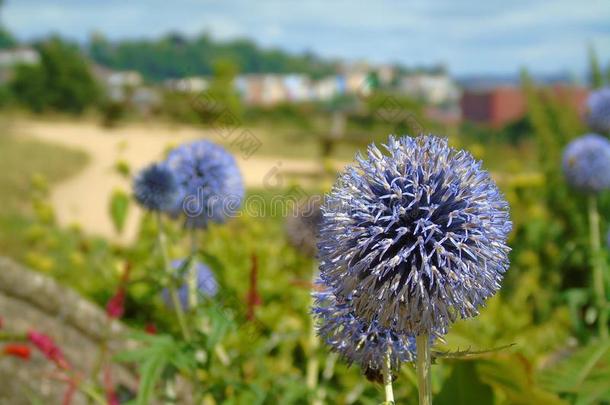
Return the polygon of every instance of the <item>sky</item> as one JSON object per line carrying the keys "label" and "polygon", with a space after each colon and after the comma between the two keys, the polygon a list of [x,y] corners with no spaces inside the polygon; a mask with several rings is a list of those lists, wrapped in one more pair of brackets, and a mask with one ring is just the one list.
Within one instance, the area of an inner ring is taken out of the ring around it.
{"label": "sky", "polygon": [[524,66],[536,74],[565,73],[581,76],[587,69],[587,44],[594,45],[602,62],[610,62],[610,0],[569,1],[565,0],[381,0],[371,1],[349,0],[139,0],[6,0],[1,16],[3,23],[20,39],[29,40],[53,33],[84,42],[92,32],[100,32],[110,39],[139,38],[154,38],[170,31],[191,35],[206,32],[221,40],[245,36],[266,47],[278,47],[292,52],[312,51],[320,56],[353,60],[366,60],[376,63],[399,62],[409,67],[444,63],[452,73],[460,75],[483,74],[507,75],[516,73]]}

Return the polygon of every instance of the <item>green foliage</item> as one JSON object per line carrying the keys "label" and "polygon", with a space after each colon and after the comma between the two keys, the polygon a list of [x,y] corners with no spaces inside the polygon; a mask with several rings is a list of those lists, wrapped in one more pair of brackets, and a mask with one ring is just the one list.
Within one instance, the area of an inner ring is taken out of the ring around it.
{"label": "green foliage", "polygon": [[599,88],[603,86],[604,80],[602,71],[597,54],[593,46],[591,44],[589,47],[589,81],[592,88]]}
{"label": "green foliage", "polygon": [[122,190],[118,190],[118,189],[113,192],[110,199],[109,208],[110,216],[116,231],[120,233],[123,231],[126,219],[129,211],[130,201],[130,197],[127,193]]}
{"label": "green foliage", "polygon": [[574,403],[580,405],[606,403],[610,402],[610,366],[610,342],[596,341],[585,347],[578,349],[572,353],[566,353],[543,371],[539,377],[543,386],[552,391],[563,394]]}
{"label": "green foliage", "polygon": [[53,38],[37,45],[37,49],[40,55],[40,63],[36,65],[26,65],[18,66],[10,83],[10,87],[17,102],[36,112],[40,112],[48,110],[63,111],[75,114],[80,114],[88,107],[96,104],[99,98],[99,90],[87,63],[77,48],[57,38]]}
{"label": "green foliage", "polygon": [[445,381],[441,390],[434,400],[434,405],[453,404],[457,405],[482,404],[489,404],[493,403],[493,393],[489,385],[483,383],[479,376],[474,362],[468,361],[456,362],[452,369],[449,378]]}
{"label": "green foliage", "polygon": [[157,81],[170,78],[203,75],[210,75],[214,70],[214,64],[221,60],[226,60],[240,67],[242,72],[247,73],[273,72],[280,73],[305,73],[315,76],[320,76],[334,71],[334,66],[308,53],[297,56],[292,56],[282,51],[273,49],[262,49],[249,40],[238,39],[222,43],[213,41],[208,35],[204,34],[192,39],[183,37],[179,34],[169,34],[157,40],[127,40],[115,43],[110,42],[100,35],[95,35],[91,38],[88,48],[89,54],[94,61],[117,70],[138,70],[148,79]]}

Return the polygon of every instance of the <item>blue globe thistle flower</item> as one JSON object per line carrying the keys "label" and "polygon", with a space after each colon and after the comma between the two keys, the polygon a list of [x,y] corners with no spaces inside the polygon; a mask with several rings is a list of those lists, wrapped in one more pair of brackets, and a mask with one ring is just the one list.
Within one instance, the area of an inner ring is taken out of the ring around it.
{"label": "blue globe thistle flower", "polygon": [[586,134],[570,142],[565,149],[563,156],[563,170],[568,183],[578,190],[589,193],[597,193],[610,188],[610,141],[600,135],[594,134]]}
{"label": "blue globe thistle flower", "polygon": [[588,111],[587,120],[589,126],[594,131],[605,133],[610,132],[610,87],[606,87],[591,93],[587,100],[587,107]]}
{"label": "blue globe thistle flower", "polygon": [[[199,261],[189,264],[194,267],[197,274],[197,287],[198,293],[205,297],[212,298],[218,293],[218,285],[213,273],[212,272],[209,267]],[[178,290],[178,294],[182,307],[186,309],[189,307],[189,287],[187,279],[186,277],[183,283]],[[176,270],[180,269],[184,264],[185,259],[178,259],[173,261],[172,262],[172,267]],[[170,308],[172,305],[168,290],[164,289],[162,294],[164,300]]]}
{"label": "blue globe thistle flower", "polygon": [[135,177],[133,183],[134,196],[137,202],[146,208],[155,211],[169,211],[174,208],[180,199],[181,194],[181,190],[176,177],[172,171],[164,164],[152,164],[139,172]]}
{"label": "blue globe thistle flower", "polygon": [[205,228],[209,222],[223,222],[228,218],[235,215],[240,207],[244,194],[244,189],[241,174],[233,156],[222,147],[206,140],[202,140],[180,146],[169,153],[166,163],[175,173],[181,186],[184,190],[184,197],[178,206],[174,210],[175,214],[182,212],[186,214],[186,226],[193,228]]}
{"label": "blue globe thistle flower", "polygon": [[315,301],[312,311],[317,323],[317,333],[331,349],[336,352],[350,365],[354,363],[360,365],[364,373],[368,376],[376,376],[381,374],[388,350],[390,350],[390,366],[393,371],[398,370],[403,362],[415,362],[416,352],[415,338],[380,326],[376,321],[369,322],[359,319],[354,313],[349,299],[336,297],[322,282],[317,282],[321,290],[313,293]]}
{"label": "blue globe thistle flower", "polygon": [[348,167],[324,202],[319,246],[320,276],[338,297],[350,299],[356,316],[369,322],[377,321],[380,326],[412,335],[428,334],[437,336],[446,332],[447,325],[459,318],[477,316],[479,307],[500,288],[500,283],[509,265],[507,239],[511,226],[508,204],[489,175],[469,153],[450,148],[445,139],[429,136],[395,138],[391,136],[386,147],[387,154],[382,153],[374,144],[369,146],[367,158],[357,157],[357,166]]}

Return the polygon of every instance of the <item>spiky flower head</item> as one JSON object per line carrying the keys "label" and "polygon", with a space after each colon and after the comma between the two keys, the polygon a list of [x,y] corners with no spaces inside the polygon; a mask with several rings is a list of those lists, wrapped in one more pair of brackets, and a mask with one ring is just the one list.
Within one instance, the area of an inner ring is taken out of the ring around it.
{"label": "spiky flower head", "polygon": [[606,87],[591,93],[587,100],[587,110],[588,108],[587,120],[588,124],[593,131],[604,133],[610,132],[610,87]]}
{"label": "spiky flower head", "polygon": [[563,170],[568,183],[575,188],[586,193],[597,193],[610,188],[610,141],[600,135],[594,134],[586,134],[570,142],[565,149],[563,157]]}
{"label": "spiky flower head", "polygon": [[362,320],[355,315],[349,299],[336,297],[332,291],[325,286],[320,280],[316,285],[320,288],[312,294],[315,300],[312,311],[317,323],[317,333],[332,351],[336,352],[350,365],[354,363],[359,365],[367,376],[381,374],[386,355],[389,350],[391,369],[394,371],[399,369],[402,363],[414,361],[416,353],[415,338],[401,333],[397,333],[381,326],[375,321],[370,322]]}
{"label": "spiky flower head", "polygon": [[404,137],[397,139],[391,136],[383,154],[374,144],[369,146],[367,157],[357,156],[357,165],[346,168],[324,203],[319,248],[321,277],[337,296],[350,299],[356,316],[369,322],[376,320],[380,326],[415,335],[425,334],[436,335],[445,333],[447,326],[459,317],[464,318],[475,316],[485,300],[497,292],[504,273],[509,266],[507,239],[511,226],[508,204],[489,175],[469,153],[450,148],[446,140],[434,136]]}
{"label": "spiky flower head", "polygon": [[186,216],[186,226],[193,228],[205,228],[209,222],[222,222],[236,214],[240,207],[244,194],[244,189],[241,174],[233,156],[222,147],[206,140],[202,140],[180,146],[169,153],[166,163],[174,172],[180,184],[184,190],[184,196],[179,205],[175,208],[176,213],[183,212]]}
{"label": "spiky flower head", "polygon": [[146,167],[139,172],[135,177],[133,183],[134,196],[137,202],[147,209],[154,211],[170,211],[176,206],[181,196],[181,189],[177,179],[173,172],[165,165],[156,163]]}
{"label": "spiky flower head", "polygon": [[294,247],[307,256],[315,257],[317,250],[317,239],[319,232],[319,228],[322,218],[322,214],[320,209],[322,197],[318,195],[315,195],[299,201],[292,213],[286,218],[285,229],[288,240]]}
{"label": "spiky flower head", "polygon": [[[213,273],[208,266],[198,261],[190,263],[185,262],[186,259],[178,259],[173,261],[172,262],[172,267],[177,271],[181,269],[186,265],[194,267],[194,269],[197,275],[197,291],[201,296],[210,298],[215,296],[218,291],[218,285]],[[189,292],[188,275],[191,269],[189,268],[181,285],[178,290],[178,295],[183,308],[188,308],[189,304]],[[168,290],[163,290],[163,298],[168,306],[172,306]]]}

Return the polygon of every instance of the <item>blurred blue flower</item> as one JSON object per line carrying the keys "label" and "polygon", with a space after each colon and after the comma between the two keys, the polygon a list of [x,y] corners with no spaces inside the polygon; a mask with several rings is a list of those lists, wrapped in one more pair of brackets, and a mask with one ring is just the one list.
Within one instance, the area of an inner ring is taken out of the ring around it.
{"label": "blurred blue flower", "polygon": [[570,185],[579,190],[590,193],[596,193],[610,188],[610,141],[600,135],[594,134],[586,134],[570,142],[565,149],[563,157],[563,170],[567,180]]}
{"label": "blurred blue flower", "polygon": [[[218,293],[218,285],[213,273],[206,264],[196,261],[190,264],[190,266],[194,266],[197,276],[197,289],[199,294],[205,297],[212,298]],[[189,291],[188,278],[189,270],[185,275],[184,281],[178,289],[178,293],[181,304],[184,309],[189,308]],[[173,261],[172,262],[172,267],[176,270],[180,270],[185,263],[185,259],[178,259]],[[164,289],[162,294],[164,300],[169,307],[172,307],[170,296],[168,290]]]}
{"label": "blurred blue flower", "polygon": [[382,327],[376,321],[368,322],[356,317],[348,299],[338,298],[321,282],[317,283],[321,290],[313,293],[315,300],[313,310],[313,314],[317,322],[317,333],[331,349],[336,352],[349,364],[355,363],[361,366],[365,374],[377,374],[381,373],[388,349],[391,349],[390,362],[392,371],[398,370],[403,362],[415,361],[416,355],[415,337],[397,333]]}
{"label": "blurred blue flower", "polygon": [[176,177],[170,169],[164,164],[152,164],[139,172],[135,177],[133,183],[134,196],[137,202],[146,208],[155,211],[168,211],[173,209],[181,198],[181,190]]}
{"label": "blurred blue flower", "polygon": [[202,140],[180,146],[169,153],[166,163],[174,172],[180,184],[184,190],[184,196],[181,202],[173,209],[175,214],[185,213],[186,217],[186,226],[193,228],[205,228],[209,222],[223,222],[228,218],[235,215],[239,209],[244,195],[244,189],[241,174],[233,156],[222,147],[206,140]]}
{"label": "blurred blue flower", "polygon": [[593,131],[605,133],[610,132],[610,87],[606,87],[590,93],[587,102],[588,113],[587,118],[588,124]]}
{"label": "blurred blue flower", "polygon": [[320,275],[336,296],[351,300],[355,315],[369,322],[376,321],[380,326],[411,335],[429,334],[438,335],[445,333],[449,324],[457,319],[475,316],[487,298],[495,294],[509,265],[507,239],[511,226],[508,204],[489,175],[469,153],[450,148],[446,140],[431,136],[390,138],[384,155],[374,144],[368,147],[368,158],[357,156],[357,165],[346,169],[324,203],[319,245]]}

